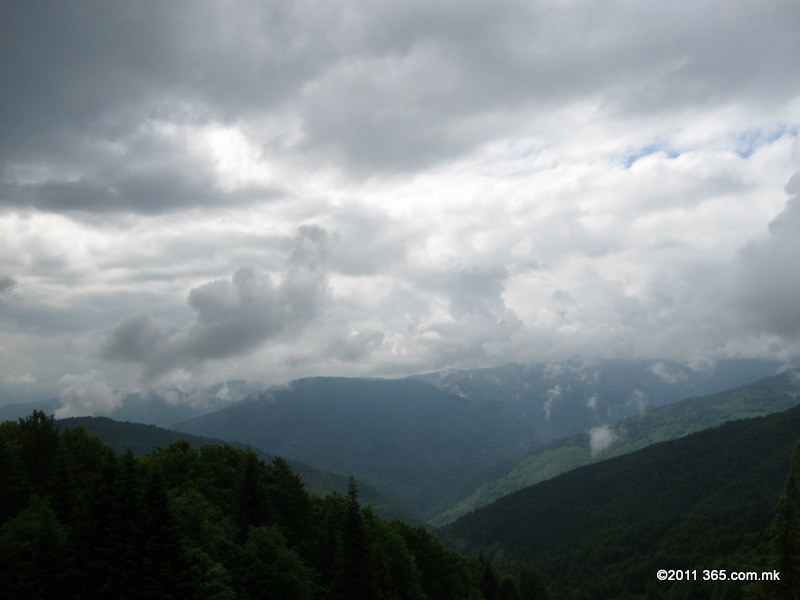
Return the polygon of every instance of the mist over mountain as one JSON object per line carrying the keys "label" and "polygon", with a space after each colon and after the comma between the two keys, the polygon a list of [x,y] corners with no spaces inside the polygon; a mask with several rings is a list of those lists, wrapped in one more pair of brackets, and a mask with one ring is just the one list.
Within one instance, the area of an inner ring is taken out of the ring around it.
{"label": "mist over mountain", "polygon": [[728,422],[781,412],[800,404],[800,371],[792,370],[736,388],[701,397],[694,397],[651,409],[644,414],[627,418],[612,425],[596,426],[583,433],[563,438],[538,446],[527,455],[507,465],[498,466],[478,476],[463,489],[463,496],[444,512],[431,520],[433,524],[442,525],[522,488],[530,486],[585,465],[636,451],[653,444],[674,439]]}
{"label": "mist over mountain", "polygon": [[41,410],[47,413],[54,413],[57,419],[87,416],[112,416],[116,420],[166,427],[173,423],[218,410],[263,388],[261,384],[240,380],[223,381],[210,386],[188,389],[167,386],[156,389],[128,391],[116,391],[91,380],[73,381],[61,397],[34,402],[8,404],[0,407],[0,420],[16,419],[27,416],[34,410]]}
{"label": "mist over mountain", "polygon": [[[653,530],[656,519],[662,522],[657,536],[666,536],[685,519],[697,519],[705,515],[718,514],[714,522],[720,522],[719,512],[751,508],[760,512],[757,520],[764,527],[769,523],[789,467],[789,460],[800,431],[800,406],[781,413],[732,422],[577,469],[513,493],[442,528],[439,532],[460,548],[474,550],[491,548],[493,553],[518,560],[528,560],[564,545],[577,543],[622,527],[650,524]],[[688,555],[704,541],[695,533],[683,539],[683,546],[672,551]],[[616,548],[616,557],[634,558],[637,551],[649,556],[647,549]],[[720,544],[718,553],[739,551],[741,540],[731,538],[728,545]],[[723,525],[739,534],[753,531],[743,528],[737,532],[737,518],[720,519]],[[708,565],[715,557],[705,556]]]}
{"label": "mist over mountain", "polygon": [[496,401],[468,400],[413,379],[392,380],[338,378],[309,378],[295,381],[287,386],[273,388],[217,412],[195,418],[173,426],[179,431],[249,444],[266,452],[305,462],[326,470],[357,475],[424,517],[430,516],[448,505],[453,493],[466,479],[485,468],[522,455],[538,440],[533,429]]}
{"label": "mist over mountain", "polygon": [[112,413],[114,419],[155,425],[165,427],[173,423],[211,412],[238,401],[262,388],[260,384],[239,380],[222,382],[203,388],[187,391],[176,388],[159,391],[139,392],[126,395],[120,408]]}
{"label": "mist over mountain", "polygon": [[775,373],[783,366],[777,361],[739,359],[718,361],[712,365],[693,368],[679,362],[603,360],[590,362],[570,361],[555,363],[508,364],[490,368],[449,370],[417,375],[412,378],[427,382],[449,392],[474,400],[499,400],[511,411],[533,425],[544,442],[575,434],[585,433],[588,429],[618,421],[624,418],[646,413],[647,409],[690,397],[709,394],[733,388]]}

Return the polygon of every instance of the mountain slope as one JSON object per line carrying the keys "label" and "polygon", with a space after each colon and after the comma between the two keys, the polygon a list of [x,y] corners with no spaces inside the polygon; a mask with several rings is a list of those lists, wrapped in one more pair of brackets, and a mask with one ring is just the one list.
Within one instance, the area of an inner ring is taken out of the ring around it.
{"label": "mountain slope", "polygon": [[[119,453],[124,452],[129,449],[137,456],[145,455],[160,447],[164,447],[183,439],[196,449],[204,445],[229,443],[214,439],[160,428],[152,425],[117,421],[104,417],[77,417],[56,421],[60,428],[82,427],[90,434],[95,436]],[[333,490],[345,496],[348,488],[348,477],[339,474],[327,472],[298,461],[288,461],[293,471],[300,476],[308,491],[323,495]],[[410,523],[419,523],[420,519],[414,515],[406,508],[388,499],[374,487],[359,481],[359,492],[363,502],[372,506],[379,515],[389,518],[398,518]],[[260,458],[270,462],[274,457],[260,452]],[[236,447],[245,447],[241,444],[230,443]]]}
{"label": "mountain slope", "polygon": [[526,560],[565,544],[573,543],[615,528],[640,524],[650,520],[680,519],[717,511],[736,510],[749,506],[772,507],[781,489],[794,443],[800,438],[800,406],[782,413],[729,423],[675,440],[656,444],[636,452],[577,469],[507,496],[441,529],[441,534],[457,547],[473,549],[490,547],[508,557]]}
{"label": "mountain slope", "polygon": [[648,409],[690,397],[710,394],[733,388],[776,373],[781,364],[773,361],[747,360],[721,360],[709,369],[697,370],[676,362],[601,360],[590,363],[575,361],[547,364],[509,364],[488,368],[443,371],[418,375],[412,378],[429,383],[449,392],[474,400],[498,400],[514,413],[533,425],[542,440],[550,441],[581,433],[594,426],[615,422],[641,413]]}
{"label": "mountain slope", "polygon": [[524,454],[535,440],[534,432],[496,402],[472,402],[418,381],[338,378],[309,378],[295,381],[288,386],[269,390],[231,407],[175,425],[180,431],[246,443],[268,452],[309,463],[326,470],[355,475],[371,483],[419,514],[429,517],[448,505],[454,491],[471,475],[495,464]]}
{"label": "mountain slope", "polygon": [[658,442],[670,440],[729,421],[767,415],[785,410],[800,403],[800,378],[797,371],[789,371],[735,389],[699,398],[692,398],[648,410],[646,414],[623,420],[612,426],[594,429],[590,433],[573,436],[541,446],[517,461],[471,482],[472,488],[464,487],[462,498],[431,521],[435,525],[442,525],[515,491],[551,478],[584,465],[629,453]]}

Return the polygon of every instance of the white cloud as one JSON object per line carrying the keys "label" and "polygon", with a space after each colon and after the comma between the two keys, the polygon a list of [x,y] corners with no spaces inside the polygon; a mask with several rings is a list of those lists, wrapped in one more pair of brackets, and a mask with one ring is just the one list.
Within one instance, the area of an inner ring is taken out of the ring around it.
{"label": "white cloud", "polygon": [[590,429],[589,432],[590,441],[589,439],[591,453],[593,457],[603,452],[611,447],[620,437],[607,425],[602,425]]}
{"label": "white cloud", "polygon": [[646,393],[638,389],[634,389],[629,398],[624,405],[627,407],[636,409],[640,415],[644,414],[649,404],[649,400]]}
{"label": "white cloud", "polygon": [[62,388],[59,399],[62,406],[55,411],[56,418],[65,418],[82,416],[105,415],[110,414],[117,409],[122,406],[122,398],[107,385],[102,379],[102,374],[95,371],[89,373],[79,374],[68,374],[63,376],[60,381]]}
{"label": "white cloud", "polygon": [[554,406],[562,397],[562,390],[561,386],[557,384],[546,391],[545,395],[546,399],[543,405],[543,408],[546,420],[549,420]]}
{"label": "white cloud", "polygon": [[238,2],[111,3],[102,11],[87,11],[80,0],[51,7],[13,0],[0,7],[0,76],[16,83],[0,102],[0,332],[26,341],[9,361],[18,373],[55,386],[62,374],[92,371],[101,334],[113,328],[104,367],[109,378],[125,378],[130,363],[153,376],[183,370],[193,379],[247,376],[282,380],[307,373],[388,374],[519,360],[559,360],[570,357],[639,357],[700,363],[729,355],[792,358],[800,354],[792,263],[797,192],[780,188],[799,167],[800,84],[794,75],[800,56],[795,5],[788,0],[732,1],[721,7],[680,1],[671,3],[470,2]]}

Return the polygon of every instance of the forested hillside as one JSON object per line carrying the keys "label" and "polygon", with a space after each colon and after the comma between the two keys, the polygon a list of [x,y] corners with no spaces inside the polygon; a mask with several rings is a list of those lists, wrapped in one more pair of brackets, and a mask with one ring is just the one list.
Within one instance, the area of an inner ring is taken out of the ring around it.
{"label": "forested hillside", "polygon": [[[121,422],[105,417],[76,417],[56,421],[61,429],[76,427],[81,427],[120,453],[130,449],[134,455],[139,456],[148,454],[160,447],[168,446],[178,441],[185,440],[193,449],[212,444],[226,444],[243,449],[250,448],[242,444],[188,434],[141,423]],[[302,480],[306,489],[310,492],[322,495],[334,490],[344,495],[348,488],[348,477],[344,475],[322,470],[298,461],[286,460],[291,468]],[[408,523],[421,524],[422,520],[405,507],[389,499],[376,488],[362,481],[357,480],[360,498],[380,515],[389,518],[399,518]],[[275,456],[254,449],[260,459],[270,462]]]}
{"label": "forested hillside", "polygon": [[457,490],[468,478],[486,468],[525,454],[537,439],[531,426],[522,422],[499,402],[467,400],[415,380],[394,380],[318,377],[293,381],[290,385],[269,390],[228,408],[173,426],[179,431],[248,444],[269,453],[304,462],[325,470],[352,474],[368,482],[424,518],[432,516],[450,505]]}
{"label": "forested hillside", "polygon": [[[730,423],[581,468],[511,494],[439,530],[443,537],[456,547],[469,552],[485,551],[496,559],[517,562],[536,561],[557,597],[572,597],[555,593],[558,589],[581,590],[599,598],[636,597],[658,598],[671,584],[652,589],[657,569],[695,569],[764,570],[773,568],[770,526],[789,465],[789,458],[800,435],[800,407],[778,414]],[[712,582],[720,598],[742,598],[743,587]],[[790,505],[794,515],[798,514],[796,487],[792,484]],[[792,516],[793,540],[798,541],[796,517]],[[700,597],[711,598],[709,583]]]}
{"label": "forested hillside", "polygon": [[500,574],[484,559],[471,561],[443,548],[425,529],[377,517],[368,507],[361,507],[355,483],[346,494],[310,495],[282,458],[266,464],[253,452],[222,445],[208,445],[197,449],[182,441],[137,458],[131,451],[119,454],[79,427],[60,431],[53,419],[38,411],[28,418],[0,424],[0,589],[6,598],[114,598],[231,600],[241,598],[360,600],[368,598],[482,600],[540,597],[529,576],[518,581]]}
{"label": "forested hillside", "polygon": [[613,425],[595,427],[588,432],[558,440],[537,447],[526,456],[506,465],[497,467],[475,478],[462,488],[462,497],[441,514],[429,521],[436,525],[442,525],[520,489],[549,479],[578,467],[635,451],[655,443],[674,439],[730,421],[768,415],[786,410],[800,403],[800,372],[792,370],[733,389],[697,398],[689,398],[664,406],[649,409],[644,414],[625,419]]}

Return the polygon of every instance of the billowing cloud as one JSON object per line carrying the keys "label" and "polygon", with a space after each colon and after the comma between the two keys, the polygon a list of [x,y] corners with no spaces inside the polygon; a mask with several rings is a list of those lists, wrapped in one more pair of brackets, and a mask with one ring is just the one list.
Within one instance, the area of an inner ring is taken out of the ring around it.
{"label": "billowing cloud", "polygon": [[103,380],[100,373],[94,371],[83,374],[67,374],[61,378],[62,389],[59,399],[62,406],[55,411],[56,418],[65,418],[82,416],[103,415],[110,414],[122,406],[122,399],[120,395],[112,390]]}
{"label": "billowing cloud", "polygon": [[141,364],[147,377],[152,378],[178,368],[193,368],[209,360],[226,358],[243,354],[272,338],[302,329],[315,318],[327,299],[328,291],[325,274],[322,268],[319,244],[324,237],[324,231],[314,228],[303,228],[298,234],[288,260],[288,268],[284,279],[276,284],[269,275],[253,267],[241,267],[231,278],[212,281],[190,290],[188,303],[195,313],[195,321],[186,327],[170,331],[163,330],[148,313],[133,315],[113,329],[103,350],[103,358]]}
{"label": "billowing cloud", "polygon": [[309,374],[388,375],[516,361],[556,362],[576,358],[644,358],[662,379],[677,375],[658,366],[672,359],[699,366],[732,355],[795,360],[800,354],[796,276],[797,180],[788,186],[789,203],[779,190],[798,166],[800,36],[795,2],[730,0],[724,8],[681,0],[672,3],[520,1],[401,1],[265,2],[196,0],[48,4],[11,0],[0,4],[0,77],[9,84],[0,98],[0,275],[0,327],[5,371],[58,393],[63,374],[92,372],[101,346],[109,385],[141,369],[148,377],[204,379],[203,383],[248,376],[274,383]]}
{"label": "billowing cloud", "polygon": [[784,188],[789,197],[783,210],[769,225],[769,237],[751,242],[745,246],[739,257],[739,272],[743,302],[752,319],[767,332],[786,338],[797,338],[800,334],[800,270],[797,263],[800,252],[800,172],[793,175]]}

